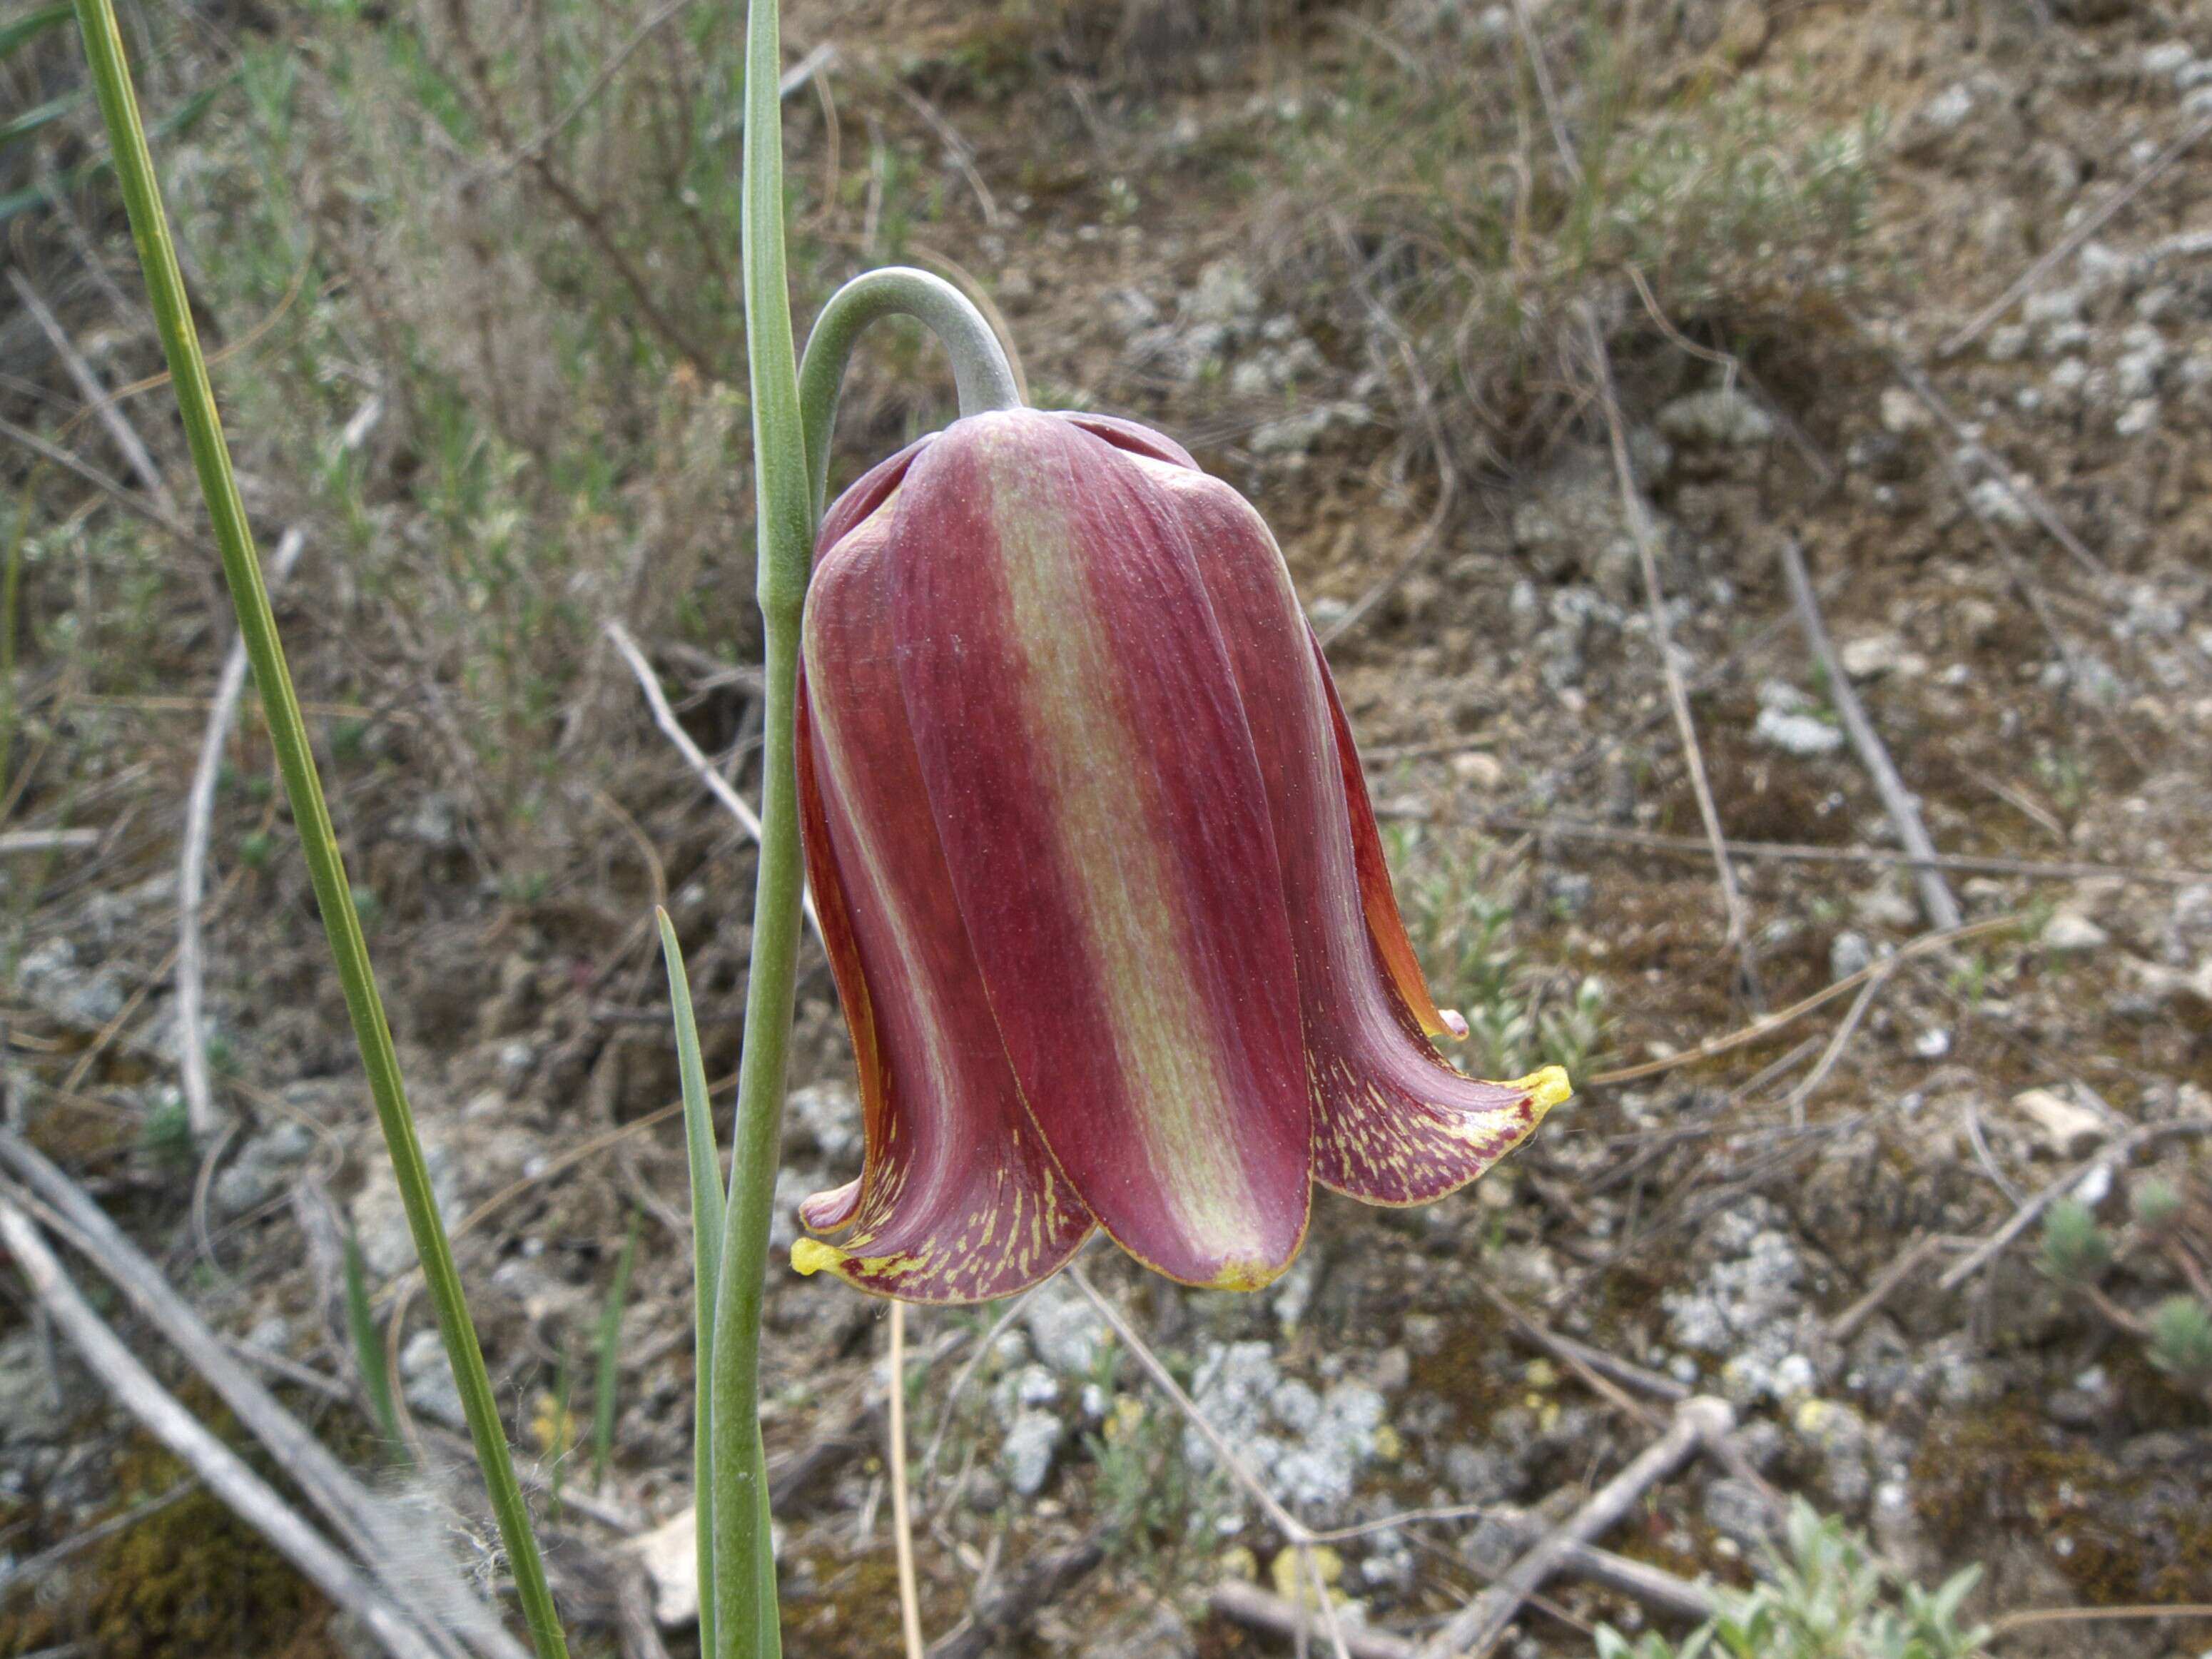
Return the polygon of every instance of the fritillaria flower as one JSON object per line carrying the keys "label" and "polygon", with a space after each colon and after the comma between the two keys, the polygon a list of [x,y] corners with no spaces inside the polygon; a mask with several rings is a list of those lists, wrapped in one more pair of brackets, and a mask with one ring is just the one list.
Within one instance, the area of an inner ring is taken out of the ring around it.
{"label": "fritillaria flower", "polygon": [[1429,1039],[1459,1024],[1432,1002],[1400,918],[1351,734],[1280,553],[1258,514],[1162,435],[1115,419],[1013,410],[967,417],[870,471],[827,514],[806,606],[799,733],[802,822],[809,871],[858,1056],[866,1145],[860,1177],[801,1206],[806,1227],[842,1241],[800,1240],[793,1263],[902,1300],[956,1302],[1000,1297],[1064,1265],[1097,1224],[1147,1266],[1194,1285],[1257,1289],[1289,1267],[1307,1231],[1314,1182],[1375,1205],[1418,1205],[1464,1186],[1524,1139],[1570,1087],[1556,1066],[1511,1084],[1470,1080],[1441,1060]]}

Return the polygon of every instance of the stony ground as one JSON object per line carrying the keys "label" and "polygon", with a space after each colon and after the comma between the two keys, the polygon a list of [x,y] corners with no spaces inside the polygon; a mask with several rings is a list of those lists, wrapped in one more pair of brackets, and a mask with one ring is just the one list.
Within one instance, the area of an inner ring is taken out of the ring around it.
{"label": "stony ground", "polygon": [[[1381,1213],[1324,1197],[1297,1268],[1252,1297],[1186,1293],[1103,1247],[1084,1259],[1251,1471],[1308,1526],[1486,1504],[1499,1511],[1407,1522],[1333,1547],[1346,1618],[1409,1634],[1434,1627],[1513,1549],[1506,1508],[1571,1510],[1686,1389],[1735,1407],[1735,1455],[1694,1464],[1608,1535],[1609,1547],[1685,1575],[1744,1583],[1776,1491],[1869,1530],[1887,1558],[1931,1584],[1971,1562],[1985,1617],[2058,1607],[2212,1601],[2212,1379],[2170,1363],[2153,1315],[2212,1264],[2212,9],[2194,0],[1631,5],[1610,18],[1667,110],[1735,99],[1863,132],[1844,273],[1721,203],[1747,275],[1653,281],[1528,243],[1511,321],[1418,252],[1465,231],[1431,202],[1417,234],[1327,194],[1334,122],[1474,64],[1472,124],[1522,117],[1499,179],[1565,168],[1510,7],[1287,7],[1194,39],[1077,20],[1039,42],[1028,10],[856,1],[793,6],[793,45],[835,44],[827,100],[790,104],[794,177],[840,179],[805,221],[820,272],[878,246],[981,275],[1050,399],[1158,422],[1249,493],[1277,526],[1366,750],[1410,915],[1441,994],[1475,1026],[1471,1066],[1570,1063],[1583,1088],[1539,1140],[1475,1191],[1428,1210]],[[630,1215],[643,1249],[622,1319],[615,1472],[554,1528],[554,1556],[610,1651],[629,1537],[680,1558],[692,1418],[683,1146],[644,920],[668,902],[692,951],[716,1075],[733,1060],[750,854],[687,782],[595,633],[617,615],[646,639],[689,724],[743,781],[752,728],[741,653],[702,650],[692,615],[640,574],[742,546],[742,497],[714,471],[741,422],[716,375],[679,364],[625,419],[663,435],[665,465],[562,531],[613,573],[564,567],[582,677],[486,759],[434,611],[348,629],[298,617],[434,1170],[520,1442],[549,1464],[588,1412],[592,1334]],[[300,1369],[344,1381],[287,1394],[364,1466],[383,1455],[355,1403],[340,1269],[325,1243],[356,1231],[424,1437],[415,1468],[474,1549],[456,1401],[250,727],[218,806],[210,998],[233,1124],[211,1145],[178,1133],[171,988],[175,830],[222,634],[204,571],[156,584],[167,704],[142,679],[64,649],[82,599],[58,554],[32,566],[15,827],[98,826],[93,848],[9,858],[11,1123],[122,1217],[220,1329]],[[1020,1605],[1006,1653],[1208,1656],[1289,1650],[1206,1610],[1225,1576],[1282,1588],[1279,1538],[1077,1291],[913,1319],[914,1483],[926,1625],[934,1636],[1085,1539],[1104,1547],[1042,1605]],[[883,1311],[777,1270],[769,1300],[767,1435],[786,1476],[781,1559],[792,1651],[834,1659],[893,1650],[890,1507],[881,1455]],[[353,1639],[201,1498],[7,1593],[0,1652],[325,1654]],[[20,1561],[175,1479],[15,1299],[0,1311],[0,1584]],[[435,548],[421,394],[362,447],[360,526],[334,523],[296,445],[249,448],[249,487],[339,550]],[[858,1166],[850,1054],[818,956],[809,954],[781,1192],[793,1200]],[[1845,677],[1914,794],[1973,932],[1948,945],[1808,647],[1781,572],[1798,550]],[[2025,1624],[2003,1653],[2196,1659],[2212,1620]],[[390,294],[460,385],[553,398],[401,284]],[[1588,1626],[1656,1617],[1634,1601],[1558,1584],[1507,1650],[1590,1651]],[[10,418],[58,425],[70,383],[20,314],[0,316]],[[1530,6],[1571,148],[1601,112],[1571,8]],[[2023,1206],[2061,1190],[2097,1218],[2087,1269],[2039,1220],[1955,1284],[1944,1279]],[[848,419],[852,464],[933,416],[878,362]],[[69,279],[118,374],[146,365],[143,319]],[[28,479],[39,550],[106,507],[76,483]],[[1360,159],[1394,215],[1434,131]],[[1694,787],[1700,769],[1727,836],[1743,925],[1733,939]],[[341,162],[318,153],[301,210],[344,228]],[[1654,618],[1669,638],[1702,755],[1686,761]],[[315,577],[373,616],[380,564]],[[191,218],[199,263],[222,247],[211,186]],[[131,273],[111,232],[82,231],[114,281]],[[166,428],[143,416],[180,495],[185,465]],[[1625,424],[1626,488],[1608,441],[1609,395]]]}

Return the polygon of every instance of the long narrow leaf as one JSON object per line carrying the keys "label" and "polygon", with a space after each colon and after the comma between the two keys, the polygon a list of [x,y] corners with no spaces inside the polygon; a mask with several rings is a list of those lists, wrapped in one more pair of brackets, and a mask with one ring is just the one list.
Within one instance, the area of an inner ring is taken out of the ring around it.
{"label": "long narrow leaf", "polygon": [[0,58],[5,58],[33,40],[68,22],[74,10],[70,0],[60,0],[57,3],[33,8],[20,15],[0,23]]}
{"label": "long narrow leaf", "polygon": [[404,1453],[384,1343],[375,1322],[368,1288],[365,1264],[356,1233],[349,1228],[343,1241],[345,1295],[349,1326],[362,1381],[380,1429],[391,1446]]}
{"label": "long narrow leaf", "polygon": [[611,1460],[619,1379],[621,1321],[627,1301],[639,1237],[639,1218],[634,1211],[599,1328],[593,1401],[592,1484],[595,1490],[603,1488]]}
{"label": "long narrow leaf", "polygon": [[76,15],[174,392],[264,715],[417,1255],[527,1624],[539,1659],[566,1659],[567,1648],[442,1218],[439,1213],[356,904],[264,580],[176,254],[112,0],[76,0]]}
{"label": "long narrow leaf", "polygon": [[71,91],[11,117],[0,119],[0,146],[26,137],[62,118],[78,106],[82,100],[80,94]]}
{"label": "long narrow leaf", "polygon": [[695,1267],[695,1491],[702,1656],[716,1659],[711,1419],[713,1394],[711,1384],[714,1297],[722,1249],[725,1208],[720,1160],[690,991],[680,944],[665,909],[655,910],[669,981],[680,1076],[692,1204]]}

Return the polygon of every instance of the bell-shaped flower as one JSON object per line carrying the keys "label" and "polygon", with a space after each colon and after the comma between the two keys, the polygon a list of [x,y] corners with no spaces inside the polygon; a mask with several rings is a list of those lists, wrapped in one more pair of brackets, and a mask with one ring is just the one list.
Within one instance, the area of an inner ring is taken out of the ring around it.
{"label": "bell-shaped flower", "polygon": [[1401,921],[1351,733],[1277,545],[1253,507],[1157,433],[1114,419],[1013,410],[964,418],[866,474],[827,514],[806,607],[799,732],[802,823],[810,876],[860,1064],[866,1155],[858,1179],[802,1205],[805,1224],[842,1241],[800,1240],[793,1263],[902,1300],[966,1302],[1016,1292],[1065,1264],[1097,1224],[1147,1266],[1189,1284],[1251,1290],[1284,1273],[1304,1241],[1315,1182],[1376,1205],[1432,1200],[1474,1180],[1526,1138],[1570,1086],[1556,1066],[1511,1084],[1470,1080],[1441,1059],[1428,1040],[1445,1030]]}

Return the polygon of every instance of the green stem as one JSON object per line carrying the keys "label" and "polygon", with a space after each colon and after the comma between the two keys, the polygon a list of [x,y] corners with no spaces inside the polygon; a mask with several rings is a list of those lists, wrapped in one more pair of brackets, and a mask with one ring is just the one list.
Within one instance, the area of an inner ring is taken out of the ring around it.
{"label": "green stem", "polygon": [[794,726],[801,611],[809,572],[812,522],[786,270],[780,99],[780,21],[777,0],[751,0],[748,16],[743,178],[744,277],[753,421],[757,531],[757,592],[764,624],[762,831],[730,1189],[716,1293],[711,1366],[714,1619],[721,1659],[776,1659],[781,1651],[763,1452],[759,1431],[759,1334],[791,1027],[804,882],[797,821]]}
{"label": "green stem", "polygon": [[845,284],[827,301],[809,337],[799,383],[813,512],[817,520],[824,506],[830,441],[842,380],[859,336],[870,324],[892,313],[913,316],[935,334],[951,356],[962,416],[1023,406],[1019,386],[1004,345],[979,310],[958,289],[931,273],[908,267],[886,267],[865,273]]}
{"label": "green stem", "polygon": [[268,726],[412,1236],[538,1659],[566,1659],[566,1646],[444,1226],[439,1216],[362,932],[264,582],[167,225],[112,0],[75,0],[76,13],[178,404]]}

